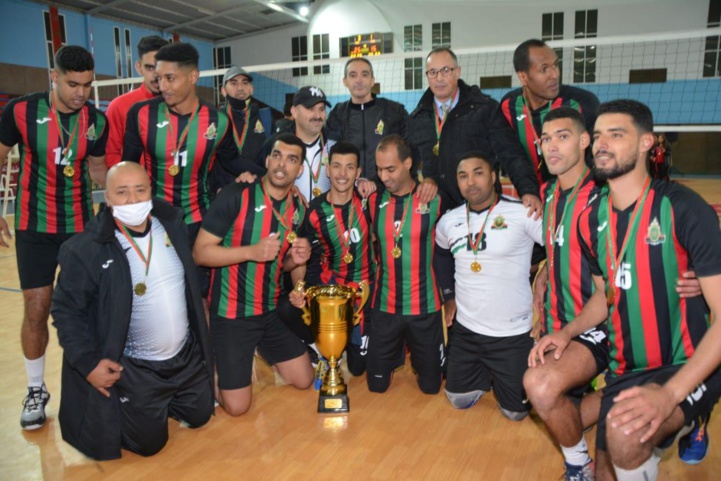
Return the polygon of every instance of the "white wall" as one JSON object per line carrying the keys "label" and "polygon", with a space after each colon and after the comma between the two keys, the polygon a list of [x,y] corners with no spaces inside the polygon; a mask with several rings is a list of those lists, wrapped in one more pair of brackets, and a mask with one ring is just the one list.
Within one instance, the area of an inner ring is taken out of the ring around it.
{"label": "white wall", "polygon": [[[705,29],[708,12],[708,0],[560,0],[541,2],[510,0],[502,2],[487,0],[460,0],[450,1],[428,0],[319,0],[313,4],[310,22],[285,29],[228,42],[221,42],[219,46],[230,45],[233,62],[240,65],[253,65],[291,61],[291,37],[300,35],[330,34],[330,58],[338,58],[339,38],[356,34],[391,31],[394,35],[395,52],[402,52],[403,30],[405,25],[422,24],[424,52],[431,49],[431,23],[450,21],[452,30],[452,48],[465,48],[517,44],[524,39],[541,36],[541,18],[543,13],[564,11],[564,39],[573,39],[576,10],[598,8],[598,36],[605,36]],[[309,37],[309,49],[313,48]]]}

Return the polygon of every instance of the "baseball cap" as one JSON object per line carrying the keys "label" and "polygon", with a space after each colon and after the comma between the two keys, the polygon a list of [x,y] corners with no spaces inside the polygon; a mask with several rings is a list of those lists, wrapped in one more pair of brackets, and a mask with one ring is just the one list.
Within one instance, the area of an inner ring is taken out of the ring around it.
{"label": "baseball cap", "polygon": [[253,80],[252,76],[243,69],[237,66],[232,66],[225,74],[223,78],[223,85],[230,80],[235,77],[239,75],[243,75],[248,78],[251,83]]}
{"label": "baseball cap", "polygon": [[307,108],[311,108],[321,102],[325,103],[329,108],[331,105],[328,101],[325,94],[320,88],[312,86],[303,86],[294,94],[293,101],[293,106],[302,105]]}

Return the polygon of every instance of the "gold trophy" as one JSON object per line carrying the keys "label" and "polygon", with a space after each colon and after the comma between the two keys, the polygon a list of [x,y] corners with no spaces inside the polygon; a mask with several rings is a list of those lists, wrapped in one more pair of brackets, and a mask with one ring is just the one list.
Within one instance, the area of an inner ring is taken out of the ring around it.
{"label": "gold trophy", "polygon": [[[341,356],[346,346],[354,326],[360,322],[360,314],[369,296],[369,288],[365,282],[361,282],[359,291],[352,287],[336,285],[324,285],[310,287],[305,294],[307,302],[303,309],[303,320],[311,328],[318,350],[328,360],[329,368],[325,374],[319,396],[318,413],[346,413],[350,410],[346,387],[339,366]],[[299,283],[295,288],[299,290],[303,289],[303,284]],[[360,297],[360,305],[355,309],[355,302]]]}

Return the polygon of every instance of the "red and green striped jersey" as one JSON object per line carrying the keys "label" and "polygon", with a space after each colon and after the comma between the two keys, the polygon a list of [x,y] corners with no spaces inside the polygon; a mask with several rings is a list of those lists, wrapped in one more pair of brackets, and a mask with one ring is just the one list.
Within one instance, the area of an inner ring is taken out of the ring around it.
{"label": "red and green striped jersey", "polygon": [[[599,195],[581,215],[578,226],[581,245],[588,259],[593,273],[604,277],[607,288],[614,290],[614,301],[609,310],[608,326],[610,346],[610,370],[616,375],[653,369],[663,366],[684,364],[691,357],[708,327],[708,308],[702,296],[681,299],[675,289],[678,278],[687,270],[694,270],[699,277],[721,274],[721,236],[718,219],[713,209],[694,192],[684,186],[655,179],[651,184],[645,202],[639,207],[634,227],[629,225],[635,204],[622,211],[612,209],[609,213],[608,186],[604,187]],[[613,283],[609,280],[611,269],[611,251],[619,252],[627,236],[628,247],[619,263]],[[612,239],[615,243],[615,250],[609,247]]]}
{"label": "red and green striped jersey", "polygon": [[540,108],[533,110],[525,102],[522,88],[515,89],[507,93],[502,99],[500,105],[501,111],[514,132],[516,132],[529,160],[532,164],[537,175],[540,185],[552,177],[543,161],[538,140],[541,134],[543,121],[547,113],[554,109],[564,106],[574,108],[584,115],[588,132],[592,134],[599,106],[599,100],[593,93],[573,86],[561,85],[558,96]]}
{"label": "red and green striped jersey", "polygon": [[92,186],[88,168],[88,157],[104,157],[107,134],[107,117],[88,102],[78,111],[71,113],[58,112],[57,119],[51,107],[49,92],[41,92],[14,99],[5,109],[0,122],[0,142],[8,147],[19,143],[20,165],[15,211],[15,229],[47,233],[74,233],[82,231],[93,214]]}
{"label": "red and green striped jersey", "polygon": [[[370,214],[367,203],[355,192],[352,200],[344,205],[332,205],[327,198],[327,192],[311,201],[306,219],[301,230],[301,236],[307,237],[313,246],[318,245],[320,260],[320,284],[357,284],[363,280],[369,283],[373,281],[374,267]],[[352,210],[352,224],[348,224]],[[348,253],[351,257],[350,262],[346,262]]]}
{"label": "red and green striped jersey", "polygon": [[542,201],[544,205],[543,225],[548,273],[548,281],[545,298],[545,321],[542,325],[543,335],[561,330],[579,314],[594,290],[593,281],[588,261],[580,249],[578,235],[578,219],[590,200],[599,190],[590,171],[581,182],[575,195],[570,199],[573,189],[561,190],[557,180],[546,183],[542,188]]}
{"label": "red and green striped jersey", "polygon": [[[231,159],[237,155],[237,150],[228,129],[229,124],[228,115],[201,101],[194,114],[179,115],[171,111],[160,96],[133,105],[128,114],[122,154],[123,160],[139,161],[146,169],[151,179],[153,195],[183,209],[186,224],[200,222],[208,208],[212,197],[209,187],[209,172],[213,167],[217,156]],[[187,135],[182,136],[187,127]]]}
{"label": "red and green striped jersey", "polygon": [[[440,197],[436,196],[429,204],[421,204],[415,194],[416,188],[412,192],[403,196],[395,196],[384,189],[371,195],[369,203],[373,228],[377,243],[377,263],[376,284],[373,301],[373,308],[385,313],[405,315],[420,315],[437,312],[441,307],[441,300],[433,267],[433,261],[435,241],[435,226],[441,215]],[[400,250],[400,257],[394,257],[392,253],[396,247]]]}
{"label": "red and green striped jersey", "polygon": [[261,181],[251,184],[239,183],[226,186],[222,190],[209,209],[202,225],[203,229],[222,239],[221,245],[225,247],[250,246],[276,232],[283,241],[277,258],[268,262],[260,262],[251,261],[213,269],[211,284],[211,312],[219,316],[230,319],[249,317],[266,313],[276,308],[281,291],[281,285],[283,260],[291,245],[285,238],[290,231],[281,225],[273,212],[273,208],[284,217],[284,221],[293,231],[297,231],[305,215],[305,207],[294,195],[281,201],[271,198],[272,205],[267,205]]}

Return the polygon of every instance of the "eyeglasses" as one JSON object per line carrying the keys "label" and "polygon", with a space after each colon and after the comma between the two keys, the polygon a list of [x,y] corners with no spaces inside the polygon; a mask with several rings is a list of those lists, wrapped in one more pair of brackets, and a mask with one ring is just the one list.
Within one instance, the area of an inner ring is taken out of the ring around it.
{"label": "eyeglasses", "polygon": [[446,78],[450,76],[458,67],[444,67],[440,69],[430,69],[425,72],[426,76],[431,79],[436,79],[440,73],[442,78]]}

